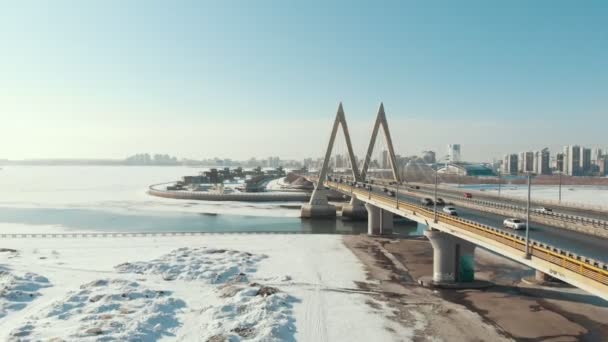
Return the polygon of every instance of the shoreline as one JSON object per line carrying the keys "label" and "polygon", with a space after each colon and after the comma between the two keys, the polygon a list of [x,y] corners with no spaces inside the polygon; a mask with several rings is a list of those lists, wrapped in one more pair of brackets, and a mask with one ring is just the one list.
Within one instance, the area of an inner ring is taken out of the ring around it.
{"label": "shoreline", "polygon": [[[409,298],[432,298],[441,309],[438,323],[435,316],[429,329],[439,336],[448,338],[457,336],[460,341],[485,340],[479,336],[490,331],[486,328],[480,331],[468,326],[472,318],[466,311],[475,315],[487,326],[494,327],[493,336],[488,336],[488,340],[497,340],[501,338],[531,340],[555,339],[561,341],[600,341],[608,335],[608,303],[581,290],[569,287],[547,287],[521,283],[521,277],[528,275],[533,275],[533,271],[515,262],[479,248],[476,249],[476,279],[491,281],[495,285],[485,290],[446,290],[423,288],[417,284],[417,278],[432,275],[432,248],[426,238],[422,237],[399,239],[369,237],[361,235],[344,237],[345,244],[364,264],[371,280],[379,282],[381,287],[398,291]],[[384,300],[390,305],[399,308],[403,307],[400,298],[393,296],[385,296]],[[467,326],[467,329],[455,331],[449,329],[453,326]],[[361,252],[362,248],[376,252],[370,253]],[[389,259],[380,250],[390,254]],[[457,315],[453,315],[450,310],[456,310]],[[379,266],[389,271],[378,270]],[[464,322],[458,321],[467,316]],[[394,279],[402,279],[401,283]],[[542,325],[536,324],[542,320]]]}

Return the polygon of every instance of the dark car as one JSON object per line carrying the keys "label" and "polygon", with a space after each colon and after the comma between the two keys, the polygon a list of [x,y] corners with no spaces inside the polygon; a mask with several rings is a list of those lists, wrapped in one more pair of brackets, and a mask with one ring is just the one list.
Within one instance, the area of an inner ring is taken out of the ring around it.
{"label": "dark car", "polygon": [[426,206],[430,206],[434,204],[433,200],[429,198],[423,198],[421,201],[422,204]]}
{"label": "dark car", "polygon": [[467,198],[471,198],[473,197],[472,193],[466,192],[465,194],[464,192],[464,197]]}
{"label": "dark car", "polygon": [[445,201],[441,198],[437,198],[436,202],[438,206],[439,205],[440,206],[445,205]]}

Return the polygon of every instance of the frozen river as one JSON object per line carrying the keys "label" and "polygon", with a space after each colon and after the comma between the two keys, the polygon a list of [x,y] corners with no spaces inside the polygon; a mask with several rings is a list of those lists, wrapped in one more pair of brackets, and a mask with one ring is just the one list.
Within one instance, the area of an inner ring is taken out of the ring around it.
{"label": "frozen river", "polygon": [[[283,203],[211,202],[167,199],[151,196],[145,193],[150,184],[175,180],[185,175],[196,175],[200,169],[185,167],[88,166],[14,166],[2,168],[0,175],[0,232],[44,233],[51,230],[133,232],[148,231],[253,232],[356,233],[366,231],[366,223],[337,220],[300,220],[298,209],[282,207]],[[405,233],[416,233],[417,228],[403,228]]]}

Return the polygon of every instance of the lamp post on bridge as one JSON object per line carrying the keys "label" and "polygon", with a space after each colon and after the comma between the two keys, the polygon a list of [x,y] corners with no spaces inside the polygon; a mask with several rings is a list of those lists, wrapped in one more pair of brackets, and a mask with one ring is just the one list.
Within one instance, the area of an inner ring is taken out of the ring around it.
{"label": "lamp post on bridge", "polygon": [[437,195],[438,177],[438,167],[435,171],[435,176],[434,195],[434,223],[437,223]]}
{"label": "lamp post on bridge", "polygon": [[[436,161],[435,166],[436,164],[435,173],[434,196],[434,223],[437,223],[437,198],[438,178],[439,161]],[[446,163],[446,172],[449,159],[449,155],[444,158],[444,160]]]}
{"label": "lamp post on bridge", "polygon": [[562,193],[562,176],[563,172],[561,171],[556,171],[559,175],[559,186],[558,199],[558,203],[560,203],[561,205]]}
{"label": "lamp post on bridge", "polygon": [[498,173],[498,196],[500,199],[501,191],[501,172],[499,168]]}
{"label": "lamp post on bridge", "polygon": [[527,183],[528,185],[527,197],[526,218],[525,244],[525,258],[528,259],[530,258],[529,243],[529,229],[530,215],[531,193],[531,181],[533,173],[529,171],[525,173],[527,173],[528,179]]}

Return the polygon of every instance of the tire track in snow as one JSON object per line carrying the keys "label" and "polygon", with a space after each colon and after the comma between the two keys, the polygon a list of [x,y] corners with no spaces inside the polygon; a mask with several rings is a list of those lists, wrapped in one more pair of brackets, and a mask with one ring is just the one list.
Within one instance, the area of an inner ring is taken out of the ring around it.
{"label": "tire track in snow", "polygon": [[304,331],[311,335],[305,337],[303,340],[317,341],[321,342],[328,341],[328,338],[326,322],[326,310],[324,296],[324,288],[326,287],[320,273],[316,272],[318,283],[313,287],[311,295],[306,299],[306,319]]}

